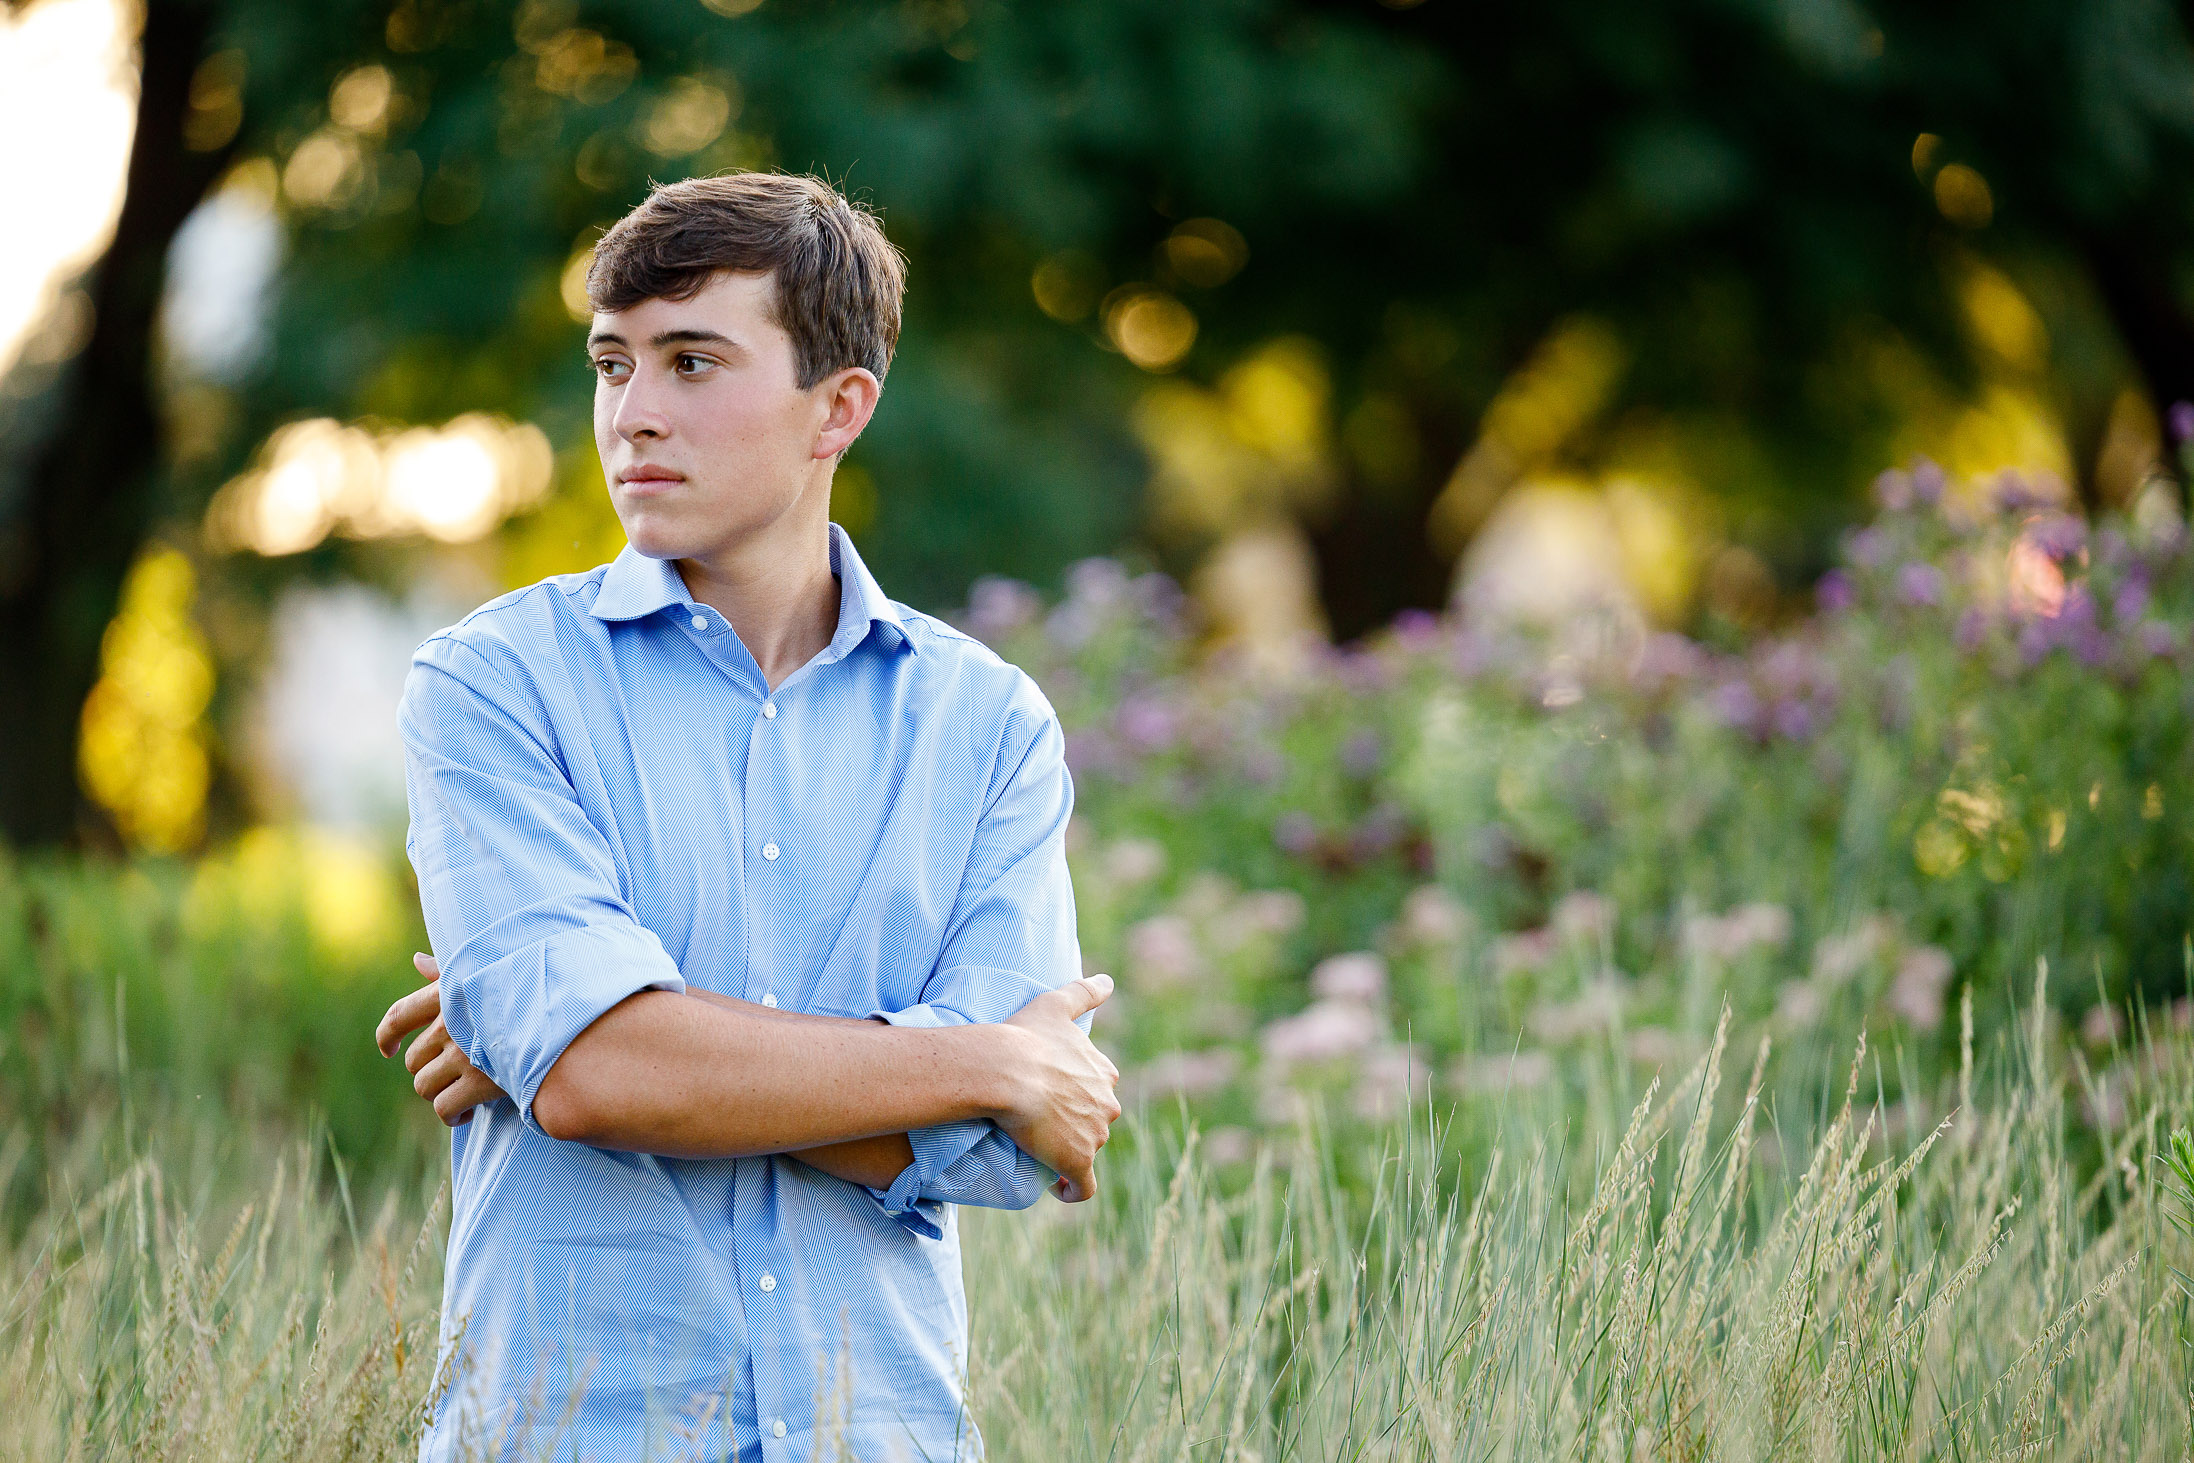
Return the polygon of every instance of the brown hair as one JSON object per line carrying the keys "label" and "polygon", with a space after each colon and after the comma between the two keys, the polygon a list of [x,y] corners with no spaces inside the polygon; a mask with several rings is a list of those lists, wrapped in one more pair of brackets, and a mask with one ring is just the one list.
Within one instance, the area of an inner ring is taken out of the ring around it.
{"label": "brown hair", "polygon": [[600,312],[622,311],[649,299],[690,300],[719,271],[766,272],[775,276],[775,318],[792,339],[799,387],[808,388],[835,371],[858,365],[883,380],[897,343],[905,281],[905,256],[885,237],[880,221],[820,178],[763,172],[742,172],[657,185],[647,199],[611,227],[597,243],[586,280],[589,303]]}

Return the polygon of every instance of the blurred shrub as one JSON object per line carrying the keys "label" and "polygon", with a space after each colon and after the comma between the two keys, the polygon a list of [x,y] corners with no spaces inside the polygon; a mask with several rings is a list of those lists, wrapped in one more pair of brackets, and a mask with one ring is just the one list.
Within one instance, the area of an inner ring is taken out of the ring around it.
{"label": "blurred shrub", "polygon": [[415,982],[407,956],[426,945],[401,852],[263,828],[197,865],[149,859],[122,866],[0,860],[0,1118],[40,1143],[70,1136],[87,1120],[126,1107],[158,1114],[211,1110],[235,1126],[270,1123],[287,1132],[318,1111],[345,1162],[370,1168],[416,1155],[418,1139],[437,1126],[412,1096],[402,1068],[377,1056],[370,1032],[389,1002]]}
{"label": "blurred shrub", "polygon": [[2017,477],[1954,486],[1925,464],[1878,480],[1879,515],[1850,536],[1809,617],[1733,647],[1604,623],[1500,626],[1409,617],[1358,647],[1308,651],[1292,674],[1260,673],[1199,649],[1172,585],[1097,561],[1078,567],[1057,606],[1009,583],[979,583],[962,622],[1034,673],[1063,715],[1080,796],[1075,863],[1087,960],[1122,979],[1098,1029],[1129,1058],[1134,1090],[1249,1126],[1280,1118],[1320,1091],[1371,1117],[1436,1086],[1455,1096],[1580,1076],[1574,1055],[1650,1072],[1696,1055],[1726,999],[1744,1029],[1772,1034],[1811,1081],[1862,1023],[1892,1040],[1881,1091],[1922,1102],[1958,1064],[1969,1018],[1984,1041],[2032,991],[2044,957],[2062,1036],[2106,1068],[2135,1007],[2186,1020],[2188,901],[2194,882],[2193,556],[2174,496],[2154,488],[2135,512],[2092,523],[2034,497]]}

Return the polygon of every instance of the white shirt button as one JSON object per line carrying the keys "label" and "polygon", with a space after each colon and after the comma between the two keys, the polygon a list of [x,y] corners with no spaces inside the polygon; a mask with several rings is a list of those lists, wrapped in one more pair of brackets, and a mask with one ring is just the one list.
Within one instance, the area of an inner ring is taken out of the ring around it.
{"label": "white shirt button", "polygon": [[781,1418],[772,1422],[772,1432],[773,1436],[781,1439],[787,1435],[787,1425]]}
{"label": "white shirt button", "polygon": [[777,1281],[773,1274],[765,1273],[759,1279],[759,1288],[765,1293],[773,1292],[776,1287]]}
{"label": "white shirt button", "polygon": [[761,708],[764,719],[775,719],[778,713],[778,709],[773,701],[766,701]]}
{"label": "white shirt button", "polygon": [[761,1004],[769,1008],[775,1008],[779,1006],[778,998],[772,993],[766,993],[762,999]]}
{"label": "white shirt button", "polygon": [[690,624],[695,631],[706,630],[707,622],[704,616],[696,614],[691,617]]}
{"label": "white shirt button", "polygon": [[765,843],[762,850],[763,855],[766,860],[774,861],[780,856],[780,849],[774,841]]}

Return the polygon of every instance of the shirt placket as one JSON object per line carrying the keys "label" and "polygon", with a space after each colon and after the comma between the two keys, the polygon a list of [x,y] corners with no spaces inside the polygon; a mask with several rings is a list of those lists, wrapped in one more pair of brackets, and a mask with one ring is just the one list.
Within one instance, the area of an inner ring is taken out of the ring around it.
{"label": "shirt placket", "polygon": [[[792,897],[797,859],[807,853],[791,823],[783,740],[791,725],[779,693],[767,691],[749,713],[743,794],[746,816],[742,849],[749,958],[742,996],[773,1010],[798,999],[795,976],[784,961],[785,915]],[[785,1331],[781,1309],[791,1298],[783,1290],[789,1270],[776,1252],[777,1227],[765,1210],[775,1184],[774,1160],[764,1157],[742,1161],[734,1201],[733,1228],[746,1313],[758,1424],[765,1457],[778,1456],[793,1425],[786,1378],[776,1354]]]}

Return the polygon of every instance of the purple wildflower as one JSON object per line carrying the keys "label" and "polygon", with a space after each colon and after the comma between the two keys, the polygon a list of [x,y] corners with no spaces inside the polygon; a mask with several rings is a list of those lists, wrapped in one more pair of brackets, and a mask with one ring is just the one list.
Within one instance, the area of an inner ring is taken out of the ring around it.
{"label": "purple wildflower", "polygon": [[1141,752],[1152,753],[1168,749],[1178,739],[1180,718],[1173,708],[1155,696],[1131,695],[1122,702],[1115,715],[1115,726],[1121,739]]}
{"label": "purple wildflower", "polygon": [[1400,612],[1392,623],[1395,637],[1402,647],[1409,650],[1418,650],[1427,647],[1439,636],[1439,622],[1438,617],[1423,609],[1411,608]]}
{"label": "purple wildflower", "polygon": [[1940,607],[1946,591],[1946,581],[1940,569],[1930,563],[1915,560],[1906,562],[1897,570],[1896,583],[1898,598],[1908,606],[1929,608]]}
{"label": "purple wildflower", "polygon": [[1912,478],[1908,473],[1895,469],[1886,469],[1875,478],[1872,486],[1874,499],[1878,507],[1889,512],[1903,512],[1912,505],[1914,495]]}
{"label": "purple wildflower", "polygon": [[1382,803],[1373,807],[1351,831],[1348,843],[1352,854],[1359,859],[1369,859],[1390,850],[1402,841],[1408,830],[1407,816],[1393,804]]}
{"label": "purple wildflower", "polygon": [[1364,728],[1353,732],[1344,742],[1338,753],[1341,766],[1351,775],[1360,778],[1368,778],[1378,771],[1384,756],[1383,739],[1375,729]]}
{"label": "purple wildflower", "polygon": [[2027,526],[2025,536],[2045,555],[2060,562],[2075,555],[2087,544],[2087,528],[2082,520],[2069,514],[2053,513],[2039,516]]}
{"label": "purple wildflower", "polygon": [[999,576],[984,576],[971,585],[968,605],[962,620],[963,626],[970,634],[987,643],[1001,639],[1033,621],[1041,608],[1041,598],[1031,587],[1019,581]]}
{"label": "purple wildflower", "polygon": [[1917,458],[1910,473],[1915,499],[1919,505],[1932,507],[1940,501],[1946,486],[1946,475],[1940,466],[1928,458]]}
{"label": "purple wildflower", "polygon": [[1849,611],[1856,604],[1856,589],[1852,577],[1843,569],[1832,569],[1822,576],[1816,587],[1816,602],[1822,613],[1837,614]]}
{"label": "purple wildflower", "polygon": [[1847,541],[1846,553],[1851,562],[1863,568],[1876,568],[1885,561],[1892,549],[1888,534],[1879,526],[1868,526],[1852,534]]}
{"label": "purple wildflower", "polygon": [[1787,699],[1776,703],[1771,712],[1771,725],[1776,734],[1792,741],[1804,741],[1809,739],[1817,729],[1818,716],[1815,706],[1809,700]]}
{"label": "purple wildflower", "polygon": [[2194,437],[2194,402],[2182,400],[2172,404],[2167,413],[2167,419],[2170,436],[2175,443],[2184,444]]}
{"label": "purple wildflower", "polygon": [[2115,623],[2129,624],[2139,620],[2145,612],[2150,601],[2150,588],[2145,574],[2134,573],[2129,575],[2120,586],[2113,603],[2112,615]]}
{"label": "purple wildflower", "polygon": [[1093,774],[1115,774],[1122,768],[1123,760],[1119,748],[1111,736],[1100,730],[1072,730],[1065,733],[1064,759],[1070,773],[1077,777]]}
{"label": "purple wildflower", "polygon": [[1743,680],[1729,680],[1716,687],[1711,696],[1710,703],[1715,714],[1728,726],[1748,732],[1756,732],[1761,710],[1758,696],[1749,683]]}
{"label": "purple wildflower", "polygon": [[1273,831],[1274,842],[1283,852],[1300,857],[1307,854],[1316,847],[1319,837],[1317,826],[1309,816],[1299,811],[1291,811],[1284,814],[1276,821]]}

